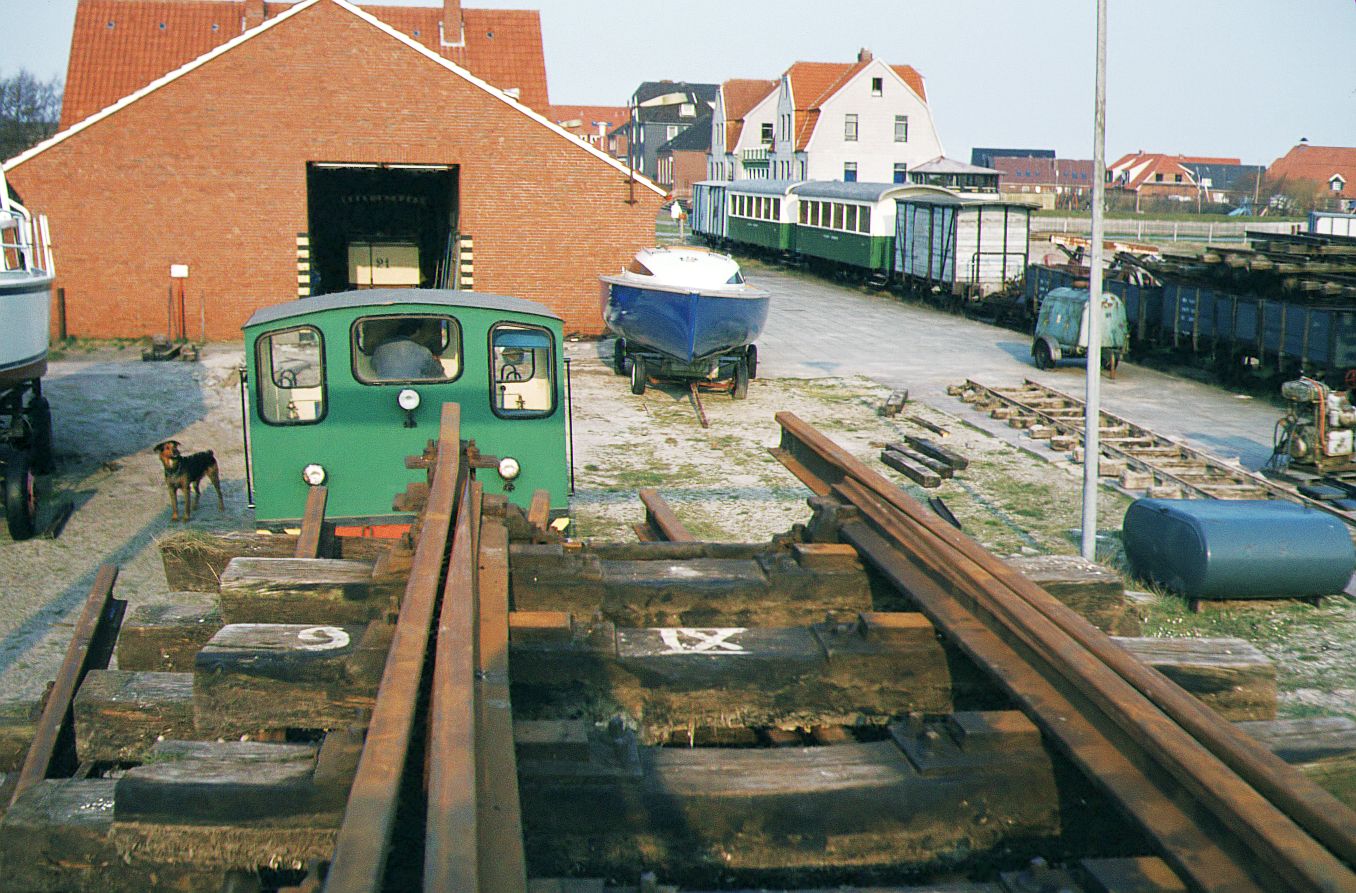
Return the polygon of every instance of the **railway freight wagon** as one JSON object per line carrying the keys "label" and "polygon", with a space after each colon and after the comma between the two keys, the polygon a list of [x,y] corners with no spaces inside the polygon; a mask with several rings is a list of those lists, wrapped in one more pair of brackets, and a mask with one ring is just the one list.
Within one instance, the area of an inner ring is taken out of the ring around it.
{"label": "railway freight wagon", "polygon": [[793,250],[795,243],[794,223],[796,219],[796,197],[791,190],[801,181],[789,180],[737,180],[726,184],[726,235],[731,242],[772,253],[785,253]]}
{"label": "railway freight wagon", "polygon": [[709,244],[721,244],[727,239],[727,187],[730,181],[700,181],[692,185],[692,209],[690,219],[690,228],[693,233],[701,237]]}
{"label": "railway freight wagon", "polygon": [[896,199],[895,248],[894,266],[905,288],[939,293],[968,301],[978,301],[992,294],[1019,290],[1028,260],[1031,205],[998,201],[996,196],[935,192]]}
{"label": "railway freight wagon", "polygon": [[347,527],[370,528],[407,524],[411,517],[393,509],[392,498],[417,478],[404,468],[403,457],[420,454],[437,434],[442,404],[459,403],[461,438],[474,441],[482,456],[494,456],[493,471],[479,476],[487,489],[526,507],[537,489],[547,490],[553,511],[567,510],[567,473],[561,320],[544,306],[517,298],[448,290],[374,289],[330,294],[260,309],[245,323],[247,447],[258,524],[270,528],[297,526],[311,486],[328,487],[327,516]]}
{"label": "railway freight wagon", "polygon": [[[1133,338],[1138,342],[1186,355],[1212,358],[1226,373],[1240,374],[1256,362],[1283,378],[1302,373],[1320,378],[1336,389],[1356,388],[1356,306],[1336,306],[1233,293],[1209,287],[1169,280],[1161,286],[1148,286],[1108,278],[1103,287],[1123,297]],[[1074,276],[1066,271],[1033,264],[1027,271],[1026,292],[1033,308],[1050,289],[1074,284]]]}
{"label": "railway freight wagon", "polygon": [[919,187],[904,184],[828,181],[803,182],[793,188],[798,206],[794,245],[795,251],[824,265],[845,267],[863,276],[873,273],[889,277],[894,258],[896,198],[917,191]]}

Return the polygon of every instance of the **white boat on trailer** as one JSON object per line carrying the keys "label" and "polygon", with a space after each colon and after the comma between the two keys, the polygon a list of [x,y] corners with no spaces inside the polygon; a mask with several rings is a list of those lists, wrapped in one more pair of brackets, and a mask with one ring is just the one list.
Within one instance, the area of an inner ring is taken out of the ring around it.
{"label": "white boat on trailer", "polygon": [[53,264],[47,220],[11,200],[3,173],[0,169],[0,325],[0,444],[0,469],[3,473],[3,496],[7,526],[12,539],[24,539],[34,534],[37,504],[35,474],[53,470],[51,410],[41,390],[41,379],[47,368]]}

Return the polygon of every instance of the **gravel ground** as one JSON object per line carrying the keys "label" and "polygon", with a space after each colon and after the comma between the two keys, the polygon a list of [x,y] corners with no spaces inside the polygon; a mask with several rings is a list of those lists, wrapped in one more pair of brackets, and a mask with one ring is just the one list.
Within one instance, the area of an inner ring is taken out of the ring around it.
{"label": "gravel ground", "polygon": [[[970,350],[992,383],[1015,382],[1030,368],[1015,361],[1011,344],[1022,336],[826,283],[768,273],[766,285],[786,288],[786,311],[769,322],[761,372],[744,402],[713,392],[701,397],[711,426],[702,429],[686,389],[660,385],[637,398],[601,358],[611,356],[611,342],[572,342],[576,495],[573,500],[578,536],[598,540],[631,540],[630,525],[644,516],[635,489],[655,486],[696,535],[714,540],[761,541],[809,518],[805,489],[766,452],[780,439],[774,413],[791,410],[918,496],[920,491],[876,461],[882,445],[907,433],[930,435],[906,418],[917,415],[950,431],[945,444],[971,458],[971,468],[937,490],[971,535],[998,554],[1077,553],[1081,483],[1078,468],[943,394]],[[76,509],[59,537],[14,543],[0,532],[0,688],[11,698],[36,698],[59,665],[73,621],[100,564],[110,561],[122,568],[116,594],[134,604],[167,590],[154,541],[172,529],[160,466],[150,447],[172,436],[188,450],[214,449],[221,466],[227,511],[218,510],[211,490],[190,525],[201,530],[248,529],[237,372],[239,345],[210,345],[199,362],[142,363],[138,346],[70,352],[53,363],[44,387],[54,407],[59,473],[44,482],[44,516],[68,499]],[[1240,635],[1278,661],[1283,715],[1356,714],[1356,600],[1334,597],[1319,608],[1292,602],[1230,603],[1192,616],[1175,597],[1156,596],[1143,603],[1146,634],[1189,636]],[[876,314],[909,345],[859,368],[828,345],[820,356],[807,353],[808,330],[832,324],[817,309],[829,302]],[[1233,396],[1134,368],[1122,380],[1151,393],[1150,409],[1173,399],[1168,388],[1180,388],[1203,413],[1237,411]],[[1098,557],[1115,565],[1119,559],[1118,526],[1129,500],[1105,490],[1098,505],[1104,542]],[[903,385],[915,394],[902,416],[887,420],[876,412],[892,388]],[[913,348],[933,330],[946,348],[930,361]],[[1117,410],[1137,419],[1131,386],[1117,388],[1130,407]],[[1078,387],[1072,370],[1059,370],[1069,389]]]}

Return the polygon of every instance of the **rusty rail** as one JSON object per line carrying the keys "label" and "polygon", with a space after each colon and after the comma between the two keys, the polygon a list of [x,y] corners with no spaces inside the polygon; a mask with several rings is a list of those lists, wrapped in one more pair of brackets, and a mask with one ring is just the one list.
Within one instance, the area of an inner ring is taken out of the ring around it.
{"label": "rusty rail", "polygon": [[645,521],[634,525],[638,538],[644,541],[690,542],[697,541],[677,517],[668,503],[652,488],[640,488],[638,495],[645,509]]}
{"label": "rusty rail", "polygon": [[364,893],[380,889],[396,814],[400,784],[408,756],[432,621],[448,543],[455,497],[468,471],[461,458],[458,406],[445,403],[442,413],[431,487],[410,574],[378,692],[356,776],[353,783],[325,886],[326,893]]}
{"label": "rusty rail", "polygon": [[47,777],[60,761],[73,762],[72,702],[79,687],[89,670],[107,667],[127,603],[111,594],[118,575],[117,566],[105,564],[99,568],[79,618],[59,671],[47,695],[44,707],[9,801],[11,806],[25,792]]}
{"label": "rusty rail", "polygon": [[843,524],[843,535],[883,572],[917,600],[921,609],[962,649],[993,672],[1033,720],[1136,819],[1178,871],[1202,888],[1241,890],[1343,890],[1356,888],[1356,876],[1347,863],[1356,861],[1356,815],[1330,795],[1262,749],[1169,682],[1138,664],[1088,623],[960,533],[947,526],[884,479],[790,413],[781,413],[782,445],[773,452],[816,493],[831,494],[858,508],[864,520]]}

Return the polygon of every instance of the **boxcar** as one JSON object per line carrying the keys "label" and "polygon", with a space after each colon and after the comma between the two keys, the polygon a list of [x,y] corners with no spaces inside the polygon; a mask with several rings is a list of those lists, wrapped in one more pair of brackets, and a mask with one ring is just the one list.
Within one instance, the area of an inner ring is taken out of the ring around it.
{"label": "boxcar", "polygon": [[690,226],[693,233],[705,239],[708,244],[719,244],[727,238],[727,212],[726,197],[729,181],[709,180],[694,183],[692,187],[692,207]]}
{"label": "boxcar", "polygon": [[793,225],[796,219],[796,198],[792,189],[801,181],[752,179],[732,181],[726,185],[727,236],[732,242],[775,252],[788,252],[794,249]]}
{"label": "boxcar", "polygon": [[981,299],[1020,284],[1027,265],[1031,205],[999,201],[996,195],[970,194],[935,191],[898,198],[895,228],[895,268],[907,286],[920,287],[965,299]]}
{"label": "boxcar", "polygon": [[258,524],[272,528],[292,526],[301,518],[309,487],[323,482],[328,488],[327,516],[349,525],[376,526],[406,523],[410,517],[394,511],[391,499],[419,476],[405,468],[403,457],[421,453],[428,440],[437,436],[442,403],[459,403],[462,439],[474,439],[480,453],[500,458],[499,467],[479,473],[485,489],[526,507],[536,489],[548,490],[555,512],[567,509],[567,472],[561,319],[537,303],[516,298],[450,290],[370,289],[303,299],[258,310],[245,325],[247,443]]}
{"label": "boxcar", "polygon": [[803,255],[836,265],[889,274],[892,268],[895,227],[895,198],[919,188],[903,184],[827,181],[814,181],[799,184],[793,188],[797,204],[795,250]]}

